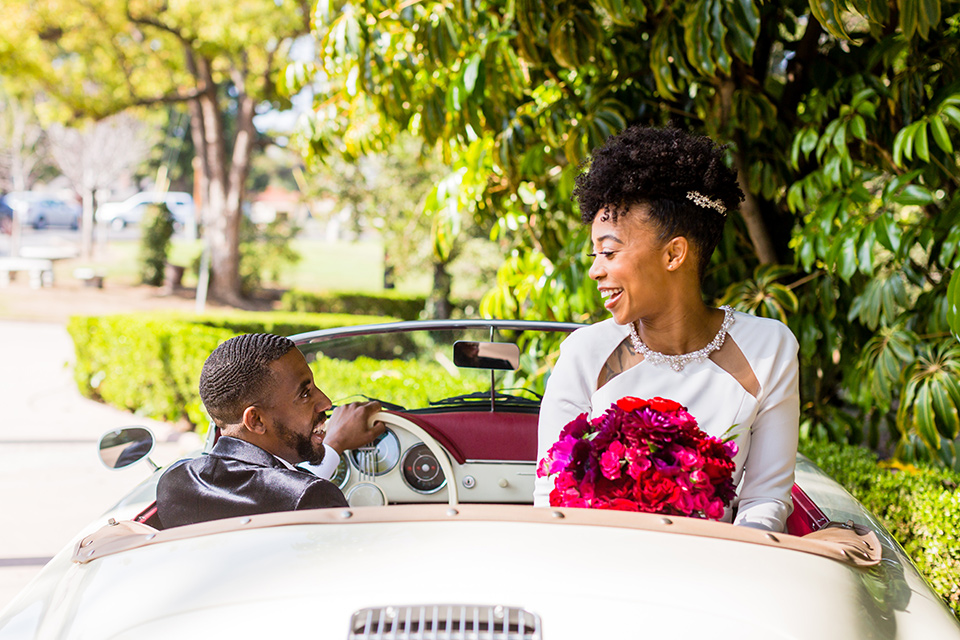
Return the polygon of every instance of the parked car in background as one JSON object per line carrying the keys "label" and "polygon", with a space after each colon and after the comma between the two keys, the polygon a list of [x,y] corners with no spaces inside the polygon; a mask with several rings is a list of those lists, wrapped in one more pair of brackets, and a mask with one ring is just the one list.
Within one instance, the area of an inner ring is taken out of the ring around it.
{"label": "parked car in background", "polygon": [[195,206],[192,196],[185,192],[165,192],[145,191],[133,195],[121,202],[107,202],[100,205],[96,212],[96,220],[107,224],[118,231],[128,225],[139,224],[148,205],[164,203],[173,215],[176,222],[182,226],[188,225],[194,220],[195,212]]}
{"label": "parked car in background", "polygon": [[82,209],[78,204],[69,202],[61,198],[45,193],[29,191],[10,192],[2,197],[2,202],[13,210],[22,211],[21,224],[39,229],[52,225],[57,226],[66,226],[72,229],[79,229]]}
{"label": "parked car in background", "polygon": [[[783,534],[692,518],[592,509],[532,507],[538,416],[544,376],[560,342],[577,325],[499,320],[410,321],[315,331],[292,336],[326,394],[337,404],[373,397],[381,402],[387,430],[372,445],[344,452],[334,479],[346,496],[349,507],[253,515],[162,529],[155,513],[157,472],[79,534],[0,615],[0,639],[39,638],[300,637],[344,639],[566,640],[628,638],[960,640],[960,625],[878,520],[806,458],[798,457],[793,513]],[[143,427],[111,431],[101,440],[101,458],[110,468],[120,468],[148,456],[155,438]]]}
{"label": "parked car in background", "polygon": [[11,207],[0,198],[0,233],[9,235],[12,231],[12,216],[13,212]]}

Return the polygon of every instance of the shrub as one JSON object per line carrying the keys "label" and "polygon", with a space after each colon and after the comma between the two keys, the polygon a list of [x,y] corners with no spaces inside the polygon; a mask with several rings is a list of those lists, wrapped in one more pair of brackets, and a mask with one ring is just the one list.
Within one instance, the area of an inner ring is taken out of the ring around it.
{"label": "shrub", "polygon": [[66,327],[73,340],[76,354],[75,379],[82,394],[145,417],[173,422],[184,420],[204,431],[209,421],[199,397],[197,382],[204,360],[216,346],[230,337],[244,333],[265,332],[290,335],[316,329],[390,321],[394,318],[331,315],[252,313],[235,312],[225,314],[189,315],[170,313],[151,313],[104,316],[73,316]]}
{"label": "shrub", "polygon": [[141,230],[141,236],[138,260],[141,282],[153,286],[160,286],[164,283],[165,267],[174,229],[174,219],[172,214],[164,203],[147,205],[140,224]]}
{"label": "shrub", "polygon": [[931,467],[918,467],[878,463],[876,455],[864,448],[840,444],[811,442],[801,445],[801,451],[836,480],[878,517],[904,548],[933,587],[958,617],[960,617],[960,496],[956,491],[960,478],[958,473]]}
{"label": "shrub", "polygon": [[283,296],[279,306],[285,311],[292,311],[314,313],[347,313],[369,315],[389,315],[405,320],[418,320],[426,305],[426,296],[408,295],[392,292],[385,292],[377,294],[347,293],[314,293],[296,290],[289,290]]}
{"label": "shrub", "polygon": [[239,270],[242,294],[248,296],[260,289],[265,279],[271,282],[278,281],[283,270],[300,262],[302,257],[292,246],[292,241],[300,232],[300,227],[282,217],[264,226],[256,225],[243,215],[240,223]]}

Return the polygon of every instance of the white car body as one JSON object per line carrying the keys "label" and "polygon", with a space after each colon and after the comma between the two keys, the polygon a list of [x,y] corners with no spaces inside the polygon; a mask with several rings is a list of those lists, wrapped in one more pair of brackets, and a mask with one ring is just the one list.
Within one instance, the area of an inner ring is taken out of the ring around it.
{"label": "white car body", "polygon": [[147,205],[165,203],[177,222],[182,225],[186,225],[194,221],[195,211],[194,201],[191,194],[184,192],[139,192],[121,202],[107,202],[100,205],[96,213],[96,219],[107,224],[116,229],[120,229],[127,225],[139,224]]}
{"label": "white car body", "polygon": [[[201,638],[353,638],[556,640],[663,638],[960,640],[960,624],[922,578],[898,544],[855,499],[801,455],[797,464],[794,534],[769,532],[691,518],[583,509],[531,507],[535,462],[468,459],[454,451],[468,445],[434,429],[438,414],[443,408],[381,412],[392,436],[384,436],[392,466],[373,475],[383,457],[368,465],[370,452],[342,456],[348,471],[338,477],[350,507],[237,517],[162,530],[150,526],[159,471],[81,533],[51,561],[0,615],[0,640],[16,638],[101,639],[194,637]],[[400,452],[423,451],[425,445],[443,473],[444,485],[420,490],[403,475],[411,470]],[[515,421],[525,411],[519,402],[512,417],[496,418],[513,397],[504,393],[482,410],[474,395],[462,397],[462,421]],[[336,329],[294,337],[303,351],[319,360],[335,353],[323,343]],[[394,323],[381,338],[403,326],[436,327],[436,323]],[[342,331],[353,339],[372,329],[353,326]],[[385,506],[362,506],[383,496]],[[371,353],[347,341],[350,352]]]}

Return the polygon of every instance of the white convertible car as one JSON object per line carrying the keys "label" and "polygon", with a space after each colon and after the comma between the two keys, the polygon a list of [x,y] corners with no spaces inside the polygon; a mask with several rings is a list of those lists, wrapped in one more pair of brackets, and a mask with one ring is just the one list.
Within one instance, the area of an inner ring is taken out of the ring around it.
{"label": "white convertible car", "polygon": [[[405,322],[314,332],[293,337],[316,372],[319,386],[337,403],[373,396],[383,403],[388,432],[373,446],[345,454],[336,478],[351,507],[259,515],[157,530],[153,503],[158,472],[82,533],[0,614],[0,639],[245,638],[545,639],[646,638],[831,639],[960,639],[960,625],[881,524],[844,490],[801,456],[788,534],[774,534],[703,520],[635,513],[531,507],[539,394],[557,344],[576,325],[495,321]],[[113,467],[148,457],[152,439],[148,431],[136,428],[107,434],[101,444],[103,459]]]}

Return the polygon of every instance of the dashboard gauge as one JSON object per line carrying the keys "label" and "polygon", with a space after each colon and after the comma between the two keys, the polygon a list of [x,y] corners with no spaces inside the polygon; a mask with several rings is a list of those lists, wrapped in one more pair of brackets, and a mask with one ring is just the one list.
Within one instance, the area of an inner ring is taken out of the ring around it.
{"label": "dashboard gauge", "polygon": [[349,480],[350,472],[350,466],[345,456],[341,456],[339,463],[334,474],[330,479],[330,481],[337,485],[341,489],[343,489]]}
{"label": "dashboard gauge", "polygon": [[389,428],[368,446],[350,450],[350,457],[353,464],[359,471],[362,476],[380,476],[389,472],[398,464],[400,457],[400,444],[398,438]]}
{"label": "dashboard gauge", "polygon": [[416,492],[426,494],[434,493],[441,489],[446,483],[446,479],[440,467],[439,461],[425,444],[420,443],[407,450],[403,457],[402,466],[402,476],[407,485]]}

